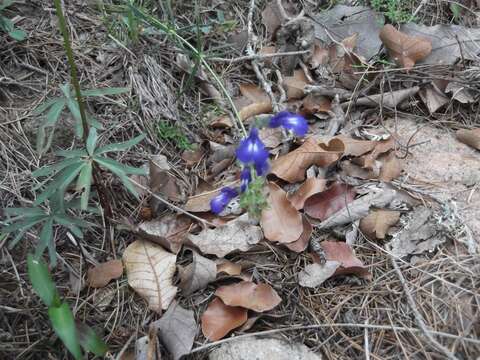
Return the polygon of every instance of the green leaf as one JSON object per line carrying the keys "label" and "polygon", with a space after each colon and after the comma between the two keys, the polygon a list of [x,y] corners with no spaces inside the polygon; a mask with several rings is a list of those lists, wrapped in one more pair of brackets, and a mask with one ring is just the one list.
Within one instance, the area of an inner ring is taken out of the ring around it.
{"label": "green leaf", "polygon": [[23,231],[19,231],[15,237],[10,242],[8,246],[9,249],[13,249],[23,237],[27,231],[28,230],[21,230]]}
{"label": "green leaf", "polygon": [[45,223],[42,228],[39,235],[39,242],[36,248],[35,254],[35,258],[40,258],[43,253],[47,247],[48,247],[49,243],[53,241],[53,218],[49,218]]}
{"label": "green leaf", "polygon": [[0,11],[3,10],[8,7],[12,4],[14,0],[3,0],[3,2],[4,3],[0,4]]}
{"label": "green leaf", "polygon": [[97,132],[95,128],[90,128],[88,136],[86,143],[86,149],[89,155],[93,155],[94,153],[98,138],[98,136]]}
{"label": "green leaf", "polygon": [[145,134],[142,134],[128,141],[117,143],[110,144],[102,147],[98,149],[95,151],[95,155],[98,155],[103,154],[109,152],[113,152],[126,150],[142,141],[146,136]]}
{"label": "green leaf", "polygon": [[11,19],[1,16],[0,15],[0,20],[2,20],[2,27],[4,31],[8,33],[14,30],[14,25]]}
{"label": "green leaf", "polygon": [[86,228],[91,226],[92,224],[80,218],[73,218],[66,215],[59,214],[55,214],[54,218],[60,225],[60,221],[64,223],[70,223],[76,225],[76,226]]}
{"label": "green leaf", "polygon": [[13,216],[18,215],[24,217],[28,217],[46,215],[45,211],[42,209],[37,207],[31,208],[21,208],[12,207],[8,208],[4,208],[4,214]]}
{"label": "green leaf", "polygon": [[83,238],[83,231],[77,226],[72,223],[70,218],[58,216],[54,216],[54,221],[58,224],[63,226],[67,228],[76,236],[81,239]]}
{"label": "green leaf", "polygon": [[41,104],[33,111],[33,115],[38,115],[42,113],[47,109],[57,102],[65,102],[65,99],[60,97],[55,98],[51,99],[50,99]]}
{"label": "green leaf", "polygon": [[81,209],[85,210],[87,209],[90,196],[90,192],[92,181],[92,175],[93,165],[90,160],[82,169],[79,175],[76,186],[77,191],[83,191],[81,198]]}
{"label": "green leaf", "polygon": [[61,99],[53,104],[50,108],[46,115],[46,120],[43,124],[43,126],[52,126],[57,122],[60,115],[64,108],[66,103],[64,99]]}
{"label": "green leaf", "polygon": [[81,360],[83,358],[82,353],[79,342],[74,318],[70,308],[67,303],[63,303],[57,307],[53,307],[49,308],[48,313],[53,327],[56,333],[70,352],[77,360]]}
{"label": "green leaf", "polygon": [[104,341],[96,334],[94,330],[85,324],[77,322],[77,328],[79,339],[80,344],[85,351],[91,352],[98,356],[104,356],[108,349],[108,348]]}
{"label": "green leaf", "polygon": [[96,89],[82,90],[81,92],[83,96],[97,96],[114,95],[124,93],[129,91],[129,88],[123,87],[113,87],[109,88],[104,88]]}
{"label": "green leaf", "polygon": [[82,149],[74,149],[72,150],[60,150],[55,152],[56,155],[63,157],[70,158],[77,157],[77,158],[89,156],[86,150]]}
{"label": "green leaf", "polygon": [[8,33],[9,35],[9,36],[18,41],[23,41],[26,37],[27,35],[25,31],[20,29],[14,29]]}
{"label": "green leaf", "polygon": [[74,118],[76,122],[75,127],[75,133],[78,138],[82,138],[84,129],[83,128],[80,110],[78,104],[76,100],[70,97],[68,98],[67,99],[67,106]]}
{"label": "green leaf", "polygon": [[46,133],[45,128],[44,126],[40,126],[38,129],[36,139],[36,151],[39,156],[40,156],[46,151],[45,146],[45,141]]}
{"label": "green leaf", "polygon": [[43,202],[47,199],[51,197],[56,191],[59,191],[63,194],[68,186],[75,178],[81,170],[86,164],[83,160],[82,162],[71,165],[62,170],[60,173],[55,176],[55,178],[47,187],[37,198],[34,203],[34,205],[38,205]]}
{"label": "green leaf", "polygon": [[82,162],[82,159],[76,158],[69,158],[67,159],[52,165],[46,166],[45,166],[34,171],[33,171],[31,175],[36,178],[46,176],[51,174],[54,172],[60,171],[69,166]]}
{"label": "green leaf", "polygon": [[30,253],[27,257],[27,264],[29,279],[31,283],[34,290],[44,303],[49,307],[55,307],[60,305],[60,299],[57,290],[53,281],[47,265],[42,259],[35,259]]}
{"label": "green leaf", "polygon": [[129,174],[146,175],[146,171],[142,168],[138,168],[129,166],[128,165],[124,165],[117,161],[106,157],[96,156],[92,158],[101,165],[109,169],[113,172],[114,167],[116,170],[128,175]]}
{"label": "green leaf", "polygon": [[[127,176],[123,169],[117,165],[123,166],[119,163],[110,159],[103,158],[99,158],[97,159],[96,159],[98,163],[108,169],[113,173],[119,177],[125,187],[137,198],[139,198],[138,193],[130,180]],[[104,161],[106,160],[111,160],[109,161]]]}
{"label": "green leaf", "polygon": [[10,225],[3,228],[2,229],[2,233],[10,233],[19,230],[27,230],[37,224],[43,221],[50,216],[45,214],[43,215],[29,217],[25,220],[16,222]]}
{"label": "green leaf", "polygon": [[94,117],[90,116],[87,115],[87,123],[91,126],[95,128],[100,130],[104,129],[103,125],[97,120]]}

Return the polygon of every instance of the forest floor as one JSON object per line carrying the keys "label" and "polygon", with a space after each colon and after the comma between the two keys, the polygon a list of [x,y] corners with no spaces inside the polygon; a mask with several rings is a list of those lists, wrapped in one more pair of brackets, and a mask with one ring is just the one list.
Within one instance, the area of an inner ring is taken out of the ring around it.
{"label": "forest floor", "polygon": [[[126,141],[144,133],[147,137],[129,150],[108,155],[124,164],[147,169],[149,176],[132,175],[141,196],[136,200],[111,173],[101,170],[113,214],[110,218],[77,210],[70,213],[93,224],[80,239],[66,227],[54,226],[53,236],[58,265],[50,268],[61,297],[68,302],[77,320],[93,328],[107,342],[109,359],[245,359],[262,358],[288,359],[477,359],[480,355],[480,2],[417,1],[327,2],[317,1],[133,1],[136,7],[152,15],[176,34],[172,37],[133,13],[124,1],[64,1],[65,11],[81,85],[83,89],[127,87],[126,93],[88,98],[87,109],[103,126],[98,140],[101,145]],[[48,150],[38,153],[40,124],[44,116],[34,110],[48,99],[61,95],[60,86],[71,80],[53,1],[18,1],[1,12],[28,34],[22,42],[0,33],[0,209],[31,206],[41,185],[31,172],[56,161],[55,150],[73,149],[82,142],[74,136],[74,120],[68,110],[62,111]],[[32,288],[27,274],[27,256],[39,241],[40,229],[33,226],[15,247],[8,246],[15,234],[0,234],[0,359],[61,359],[70,357],[50,325],[46,308]],[[210,212],[210,201],[224,185],[238,184],[240,168],[235,161],[235,149],[242,137],[229,96],[248,130],[283,109],[302,114],[309,122],[307,141],[267,127],[259,132],[271,155],[266,196],[268,205],[257,219],[246,220],[235,200],[218,216]],[[173,264],[135,265],[131,244],[173,260]],[[178,42],[179,37],[202,54],[203,64]],[[142,287],[150,281],[157,284],[151,296]],[[9,216],[0,210],[0,226],[10,224]],[[120,265],[120,275],[105,274]],[[251,348],[262,347],[252,356]]]}

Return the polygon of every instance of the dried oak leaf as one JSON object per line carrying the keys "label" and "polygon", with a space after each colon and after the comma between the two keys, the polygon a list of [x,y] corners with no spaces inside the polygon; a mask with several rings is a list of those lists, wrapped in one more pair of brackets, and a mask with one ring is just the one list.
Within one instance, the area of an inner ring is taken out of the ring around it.
{"label": "dried oak leaf", "polygon": [[366,140],[361,140],[355,139],[345,135],[340,135],[335,137],[339,139],[345,144],[344,156],[353,156],[355,157],[363,155],[373,150],[377,143],[376,141]]}
{"label": "dried oak leaf", "polygon": [[123,265],[121,260],[111,260],[106,262],[89,269],[87,273],[88,285],[94,288],[100,288],[106,286],[111,280],[116,279],[122,276],[123,272]]}
{"label": "dried oak leaf", "polygon": [[270,98],[269,97],[264,90],[257,86],[257,85],[245,83],[239,85],[239,89],[241,94],[248,99],[251,103],[266,102],[270,102]]}
{"label": "dried oak leaf", "polygon": [[205,150],[201,147],[203,146],[198,146],[193,150],[185,150],[181,155],[182,160],[184,160],[187,166],[190,167],[197,165],[204,156],[205,154]]}
{"label": "dried oak leaf", "polygon": [[247,281],[243,281],[239,283],[219,287],[214,294],[222,300],[224,304],[231,306],[238,306],[258,312],[263,312],[271,310],[277,306],[281,301],[281,299],[275,290],[269,285],[265,283],[257,284]]}
{"label": "dried oak leaf", "polygon": [[408,70],[412,68],[416,62],[426,58],[431,53],[432,49],[431,41],[425,38],[407,35],[399,31],[389,24],[387,24],[381,29],[379,36],[391,56],[395,62]]}
{"label": "dried oak leaf", "polygon": [[459,141],[474,148],[478,150],[480,150],[480,128],[476,128],[476,129],[467,130],[465,129],[461,129],[456,132],[456,136]]}
{"label": "dried oak leaf", "polygon": [[269,190],[268,200],[268,207],[262,210],[260,224],[263,230],[266,239],[282,243],[288,243],[298,240],[303,231],[303,224],[302,217],[298,210],[294,207],[288,199],[286,192],[273,182],[269,182],[267,186]]}
{"label": "dried oak leaf", "polygon": [[388,230],[397,223],[400,217],[400,212],[396,211],[379,209],[377,210],[372,210],[368,216],[364,218],[360,221],[360,230],[367,236],[372,239],[384,239]]}
{"label": "dried oak leaf", "polygon": [[341,265],[341,263],[337,261],[327,261],[321,264],[317,263],[310,264],[306,266],[304,270],[303,270],[298,274],[298,278],[300,286],[305,287],[313,288],[319,286],[326,280],[334,275],[336,271]]}
{"label": "dried oak leaf", "polygon": [[315,69],[322,65],[324,65],[324,66],[328,64],[330,60],[330,53],[329,48],[322,43],[322,42],[317,39],[314,42],[314,46],[311,58],[309,60],[309,64],[311,69]]}
{"label": "dried oak leaf", "polygon": [[263,239],[263,234],[260,227],[250,224],[248,218],[248,214],[244,214],[236,219],[214,229],[204,229],[197,235],[192,234],[188,235],[189,240],[205,254],[213,254],[219,257],[223,257],[228,254],[237,250],[246,251],[252,246],[256,244]]}
{"label": "dried oak leaf", "polygon": [[144,222],[138,225],[137,230],[140,237],[147,239],[161,245],[174,253],[178,253],[184,243],[188,242],[186,236],[186,235],[192,226],[192,219],[184,215],[168,214],[160,218],[153,220]]}
{"label": "dried oak leaf", "polygon": [[156,244],[143,240],[136,240],[127,247],[123,255],[123,260],[126,268],[128,283],[135,291],[147,300],[150,309],[160,314],[162,313],[162,309],[167,309],[175,296],[178,288],[172,285],[172,279],[176,269],[176,255],[169,253],[160,246]]}
{"label": "dried oak leaf", "polygon": [[248,319],[247,314],[248,310],[244,308],[225,305],[220,298],[215,298],[208,306],[201,318],[201,326],[203,335],[208,339],[212,341],[216,341],[222,338],[232,330],[244,324]]}
{"label": "dried oak leaf", "polygon": [[313,195],[305,201],[304,208],[305,213],[313,218],[318,219],[323,221],[338,211],[344,208],[355,199],[356,192],[353,187],[339,183],[334,183],[331,187],[324,191]]}
{"label": "dried oak leaf", "polygon": [[336,261],[342,263],[335,272],[335,275],[339,275],[354,274],[358,276],[366,279],[370,279],[371,275],[368,270],[366,266],[356,257],[352,249],[349,245],[344,242],[334,241],[322,241],[320,244],[323,250],[327,261]]}
{"label": "dried oak leaf", "polygon": [[157,329],[158,335],[161,341],[172,355],[174,360],[178,360],[184,355],[188,354],[191,350],[193,346],[194,340],[197,330],[197,325],[194,316],[194,312],[191,310],[187,310],[182,307],[174,300],[163,316],[158,320],[150,324]]}
{"label": "dried oak leaf", "polygon": [[316,165],[320,167],[327,167],[339,159],[342,155],[344,150],[344,146],[342,141],[338,139],[331,139],[328,145],[322,144],[318,144],[316,140],[312,137],[310,137],[298,148],[291,152],[276,159],[272,163],[271,173],[275,175],[279,178],[291,183],[299,182],[305,179],[306,170],[312,165]]}
{"label": "dried oak leaf", "polygon": [[377,141],[374,149],[369,153],[360,157],[355,159],[355,162],[359,164],[363,167],[369,169],[373,169],[375,166],[375,161],[380,155],[385,153],[393,149],[395,145],[395,141],[393,137],[388,138],[390,139],[385,140]]}
{"label": "dried oak leaf", "polygon": [[331,101],[328,97],[312,93],[303,98],[301,110],[306,115],[312,115],[317,113],[322,112],[328,113],[332,109],[332,105]]}
{"label": "dried oak leaf", "polygon": [[397,157],[394,150],[387,155],[380,158],[381,166],[380,173],[378,179],[384,181],[389,182],[397,178],[401,173],[403,169],[403,161]]}
{"label": "dried oak leaf", "polygon": [[302,215],[303,225],[303,231],[299,238],[295,241],[290,243],[283,244],[292,251],[299,253],[303,251],[307,248],[309,243],[310,237],[313,231],[313,228],[311,224],[307,219],[306,216]]}
{"label": "dried oak leaf", "polygon": [[289,195],[288,198],[294,207],[298,210],[303,209],[305,201],[310,197],[315,194],[321,192],[325,190],[327,182],[325,179],[313,178],[307,178],[303,184],[292,194]]}
{"label": "dried oak leaf", "polygon": [[242,270],[242,265],[238,263],[234,263],[228,260],[223,259],[218,261],[217,262],[217,274],[223,273],[222,272],[232,276],[240,275]]}
{"label": "dried oak leaf", "polygon": [[303,70],[304,69],[294,70],[294,76],[288,76],[284,77],[283,84],[286,90],[287,96],[287,100],[292,100],[299,99],[303,98],[305,94],[304,91],[305,86],[309,83],[308,79]]}
{"label": "dried oak leaf", "polygon": [[193,258],[192,263],[184,267],[180,273],[180,282],[179,287],[181,288],[184,295],[189,295],[198,290],[205,288],[208,284],[216,279],[217,271],[217,264],[213,261],[204,257],[193,251]]}

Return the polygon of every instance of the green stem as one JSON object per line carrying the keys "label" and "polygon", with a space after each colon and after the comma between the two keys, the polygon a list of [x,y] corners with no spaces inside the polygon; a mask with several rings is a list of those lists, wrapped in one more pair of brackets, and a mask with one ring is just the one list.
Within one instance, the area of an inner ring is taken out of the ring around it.
{"label": "green stem", "polygon": [[[77,68],[74,59],[73,52],[67,27],[61,4],[61,0],[54,0],[55,7],[57,16],[59,20],[59,24],[62,34],[64,42],[64,47],[70,68],[71,78],[71,82],[74,88],[75,93],[79,108],[83,130],[83,140],[86,146],[86,143],[89,132],[89,126],[86,115],[85,108],[77,73]],[[95,183],[98,187],[98,193],[101,205],[107,218],[112,217],[112,210],[107,196],[108,192],[101,179],[98,166],[94,165],[92,175]]]}
{"label": "green stem", "polygon": [[67,58],[70,68],[71,76],[71,80],[76,96],[79,107],[83,130],[83,139],[85,142],[88,136],[89,126],[87,120],[83,98],[78,78],[76,65],[74,59],[73,52],[67,27],[60,0],[54,0],[57,15],[64,42],[64,47],[66,52]]}

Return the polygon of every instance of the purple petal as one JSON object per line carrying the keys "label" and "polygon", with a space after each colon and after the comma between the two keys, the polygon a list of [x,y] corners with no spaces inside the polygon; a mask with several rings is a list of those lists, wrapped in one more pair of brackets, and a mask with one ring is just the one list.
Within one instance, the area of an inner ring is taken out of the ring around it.
{"label": "purple petal", "polygon": [[218,214],[222,212],[231,200],[237,196],[238,196],[238,192],[236,190],[229,187],[224,187],[223,189],[222,187],[220,194],[213,198],[210,202],[210,207],[212,212],[216,214]]}
{"label": "purple petal", "polygon": [[242,193],[245,192],[248,187],[248,185],[251,181],[252,180],[251,171],[250,167],[247,167],[243,169],[240,175],[241,184],[240,186],[240,190]]}
{"label": "purple petal", "polygon": [[249,164],[266,161],[268,158],[269,154],[265,147],[265,146],[258,136],[258,129],[252,128],[248,137],[242,140],[236,151],[236,155],[239,161],[247,165]]}
{"label": "purple petal", "polygon": [[269,170],[270,166],[268,161],[265,161],[262,163],[255,164],[255,167],[257,176],[265,176]]}
{"label": "purple petal", "polygon": [[269,127],[276,127],[281,126],[288,130],[292,131],[298,136],[304,136],[308,131],[308,124],[305,118],[301,115],[285,111],[283,111],[272,117],[269,123]]}

